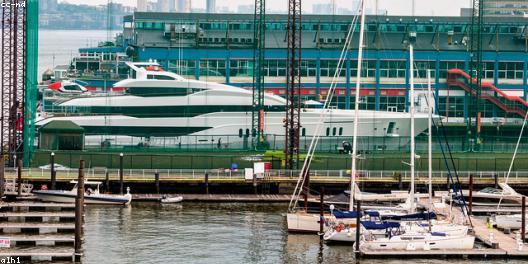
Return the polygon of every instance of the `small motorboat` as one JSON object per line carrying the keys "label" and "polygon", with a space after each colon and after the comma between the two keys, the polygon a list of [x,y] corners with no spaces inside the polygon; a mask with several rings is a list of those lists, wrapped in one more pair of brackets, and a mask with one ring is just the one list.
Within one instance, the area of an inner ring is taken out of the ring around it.
{"label": "small motorboat", "polygon": [[171,197],[163,196],[162,197],[160,201],[162,203],[177,203],[182,202],[183,198],[182,196]]}
{"label": "small motorboat", "polygon": [[[98,204],[121,205],[126,205],[130,204],[132,197],[130,193],[130,188],[127,188],[127,193],[124,195],[101,194],[99,190],[100,188],[101,182],[91,181],[85,181],[85,187],[84,204]],[[33,192],[39,200],[50,202],[69,203],[74,203],[77,195],[77,191],[78,181],[71,181],[71,183],[75,184],[71,191],[59,190],[33,190]]]}

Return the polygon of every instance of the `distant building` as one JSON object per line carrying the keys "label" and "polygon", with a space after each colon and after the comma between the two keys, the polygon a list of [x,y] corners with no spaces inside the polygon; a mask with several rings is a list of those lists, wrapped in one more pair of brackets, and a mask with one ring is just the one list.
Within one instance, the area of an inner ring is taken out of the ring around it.
{"label": "distant building", "polygon": [[207,0],[206,5],[206,12],[209,13],[215,13],[216,11],[216,0]]}
{"label": "distant building", "polygon": [[157,4],[157,8],[156,8],[158,12],[168,12],[173,11],[170,8],[170,0],[158,0]]}
{"label": "distant building", "polygon": [[176,0],[175,7],[175,11],[177,12],[186,13],[190,13],[191,11],[191,1],[189,0]]}
{"label": "distant building", "polygon": [[148,9],[148,1],[146,0],[137,0],[137,11],[140,12],[146,12]]}
{"label": "distant building", "polygon": [[57,10],[58,2],[57,0],[44,0],[40,1],[40,10],[43,11],[52,12]]}
{"label": "distant building", "polygon": [[460,16],[463,17],[468,17],[472,16],[472,8],[461,8],[460,11]]}
{"label": "distant building", "polygon": [[522,17],[528,14],[528,0],[488,0],[483,2],[483,12],[485,16],[518,16]]}
{"label": "distant building", "polygon": [[333,5],[329,3],[324,3],[326,4],[313,4],[312,7],[312,13],[315,14],[333,14]]}
{"label": "distant building", "polygon": [[225,6],[221,6],[216,8],[217,13],[231,13],[231,9],[230,11],[229,7]]}
{"label": "distant building", "polygon": [[239,5],[237,9],[237,13],[242,14],[253,14],[254,12],[254,5]]}

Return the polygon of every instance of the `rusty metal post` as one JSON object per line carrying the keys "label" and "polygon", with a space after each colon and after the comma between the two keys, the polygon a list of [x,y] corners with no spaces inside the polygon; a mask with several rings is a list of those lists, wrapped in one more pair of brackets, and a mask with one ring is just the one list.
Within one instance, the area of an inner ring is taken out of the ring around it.
{"label": "rusty metal post", "polygon": [[521,215],[521,235],[523,243],[525,242],[526,236],[526,196],[522,196]]}
{"label": "rusty metal post", "polygon": [[17,172],[18,190],[18,196],[21,196],[22,188],[22,159],[20,158],[18,159],[17,160]]}
{"label": "rusty metal post", "polygon": [[4,195],[5,185],[5,164],[4,155],[0,155],[0,201]]}
{"label": "rusty metal post", "polygon": [[157,194],[161,193],[160,192],[160,179],[159,175],[160,176],[158,171],[156,171],[154,177],[155,175],[155,185]]}
{"label": "rusty metal post", "polygon": [[470,174],[469,179],[469,211],[469,215],[472,215],[473,203],[473,196],[474,182],[474,178],[473,174]]}
{"label": "rusty metal post", "polygon": [[51,190],[56,190],[56,179],[55,162],[55,154],[53,151],[50,155],[50,170],[51,186]]}
{"label": "rusty metal post", "polygon": [[120,193],[122,196],[124,192],[123,175],[123,158],[124,154],[122,153],[120,153],[119,164],[119,173],[120,189]]}
{"label": "rusty metal post", "polygon": [[80,258],[82,254],[82,243],[84,216],[84,164],[84,160],[81,160],[79,166],[78,176],[77,191],[77,195],[75,201],[75,245],[74,243],[75,250],[75,254],[76,258]]}
{"label": "rusty metal post", "polygon": [[322,187],[320,193],[320,221],[319,219],[320,227],[320,237],[322,240],[324,233],[323,235],[324,227],[324,194],[325,190],[324,187]]}

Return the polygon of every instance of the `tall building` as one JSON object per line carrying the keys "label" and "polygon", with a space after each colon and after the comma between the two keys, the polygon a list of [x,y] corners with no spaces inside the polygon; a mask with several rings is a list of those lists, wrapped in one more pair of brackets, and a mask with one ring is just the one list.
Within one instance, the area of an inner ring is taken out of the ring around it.
{"label": "tall building", "polygon": [[206,5],[206,12],[209,13],[216,13],[216,0],[207,0]]}
{"label": "tall building", "polygon": [[326,4],[313,4],[312,7],[312,13],[315,14],[333,14],[333,5],[329,3],[324,3]]}
{"label": "tall building", "polygon": [[52,12],[57,10],[58,1],[56,0],[44,0],[40,1],[40,10],[43,11]]}
{"label": "tall building", "polygon": [[175,9],[176,12],[185,13],[190,13],[191,11],[191,1],[189,0],[176,0]]}
{"label": "tall building", "polygon": [[137,0],[137,11],[140,12],[144,12],[148,11],[148,1],[146,0]]}
{"label": "tall building", "polygon": [[485,16],[523,16],[528,15],[528,0],[488,0],[483,2],[483,12]]}
{"label": "tall building", "polygon": [[156,8],[158,12],[169,12],[171,11],[170,6],[170,0],[158,0],[157,4],[157,8]]}
{"label": "tall building", "polygon": [[254,12],[254,5],[238,5],[237,9],[237,13],[242,14],[253,14]]}

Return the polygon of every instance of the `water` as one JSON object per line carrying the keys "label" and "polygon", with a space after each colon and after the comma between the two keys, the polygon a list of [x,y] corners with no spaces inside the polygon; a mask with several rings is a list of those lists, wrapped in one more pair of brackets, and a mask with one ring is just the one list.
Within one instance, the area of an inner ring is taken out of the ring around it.
{"label": "water", "polygon": [[[155,203],[141,203],[126,207],[89,207],[86,213],[85,242],[84,246],[85,254],[84,263],[257,263],[350,263],[353,259],[352,246],[320,244],[317,235],[288,235],[283,215],[287,206],[281,205],[241,204],[233,203],[189,203],[162,205]],[[429,263],[433,264],[456,263],[507,263],[503,261],[469,261],[413,260],[412,263]],[[400,260],[365,260],[364,263],[384,264],[404,262]],[[508,261],[509,264],[521,263],[521,261]]]}
{"label": "water", "polygon": [[[85,47],[96,47],[98,43],[107,39],[107,34],[105,30],[39,30],[39,45],[38,68],[38,79],[40,80],[43,72],[47,69],[52,69],[58,65],[69,65],[72,58],[78,54],[78,49]],[[116,33],[117,32],[113,32],[112,36]]]}

